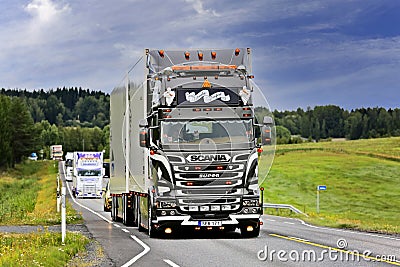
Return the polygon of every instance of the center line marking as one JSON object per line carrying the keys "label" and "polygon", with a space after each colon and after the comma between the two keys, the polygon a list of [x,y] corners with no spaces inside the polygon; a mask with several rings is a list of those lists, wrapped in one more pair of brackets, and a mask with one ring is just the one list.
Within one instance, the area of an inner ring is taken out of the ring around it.
{"label": "center line marking", "polygon": [[350,251],[338,248],[328,246],[308,241],[306,241],[293,237],[284,236],[277,234],[268,234],[271,236],[296,242],[305,244],[321,248],[328,249],[349,254],[357,256],[363,258],[372,260],[378,262],[383,262],[394,265],[400,266],[400,263],[381,259],[376,257],[361,254],[354,251]]}

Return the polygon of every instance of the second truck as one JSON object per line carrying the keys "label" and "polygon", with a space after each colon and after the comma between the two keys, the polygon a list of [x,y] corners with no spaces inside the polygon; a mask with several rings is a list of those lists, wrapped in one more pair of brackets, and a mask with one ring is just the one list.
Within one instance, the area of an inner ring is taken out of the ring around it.
{"label": "second truck", "polygon": [[[113,220],[121,220],[125,224],[138,226],[140,231],[147,231],[151,237],[161,233],[170,234],[186,228],[196,230],[232,231],[239,228],[244,237],[255,237],[259,235],[261,222],[262,206],[258,177],[261,146],[273,143],[271,116],[256,120],[253,102],[254,85],[252,81],[251,66],[251,50],[247,48],[231,49],[146,50],[142,60],[144,72],[139,72],[127,80],[124,86],[116,87],[111,94],[110,150],[111,176],[109,189],[111,194],[111,216]],[[263,166],[264,170],[270,166]]]}
{"label": "second truck", "polygon": [[103,152],[74,152],[73,155],[73,189],[72,189],[74,197],[81,198],[93,197],[98,198],[102,198],[103,188],[103,177],[104,173],[103,162]]}

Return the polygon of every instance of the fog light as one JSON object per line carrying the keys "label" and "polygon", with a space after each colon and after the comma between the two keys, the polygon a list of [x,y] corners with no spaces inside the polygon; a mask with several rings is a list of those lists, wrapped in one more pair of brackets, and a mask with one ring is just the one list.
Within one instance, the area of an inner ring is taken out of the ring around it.
{"label": "fog light", "polygon": [[201,229],[198,225],[197,227],[196,225],[195,230],[200,230]]}
{"label": "fog light", "polygon": [[255,213],[257,213],[257,208],[252,208],[252,212]]}
{"label": "fog light", "polygon": [[222,205],[222,210],[230,210],[231,208],[231,206],[229,205]]}
{"label": "fog light", "polygon": [[166,211],[162,210],[164,211],[161,211],[161,215],[164,216],[167,214]]}
{"label": "fog light", "polygon": [[212,230],[212,227],[207,227],[207,230]]}
{"label": "fog light", "polygon": [[189,206],[189,211],[198,211],[198,206]]}
{"label": "fog light", "polygon": [[172,229],[170,228],[166,228],[165,231],[166,234],[171,234],[172,233]]}
{"label": "fog light", "polygon": [[220,210],[220,206],[216,205],[212,205],[211,207],[211,211],[219,211]]}
{"label": "fog light", "polygon": [[218,228],[221,230],[224,230],[224,227],[222,226]]}
{"label": "fog light", "polygon": [[200,206],[200,211],[209,211],[209,206]]}
{"label": "fog light", "polygon": [[250,232],[254,230],[253,227],[254,226],[247,226],[247,231]]}
{"label": "fog light", "polygon": [[245,213],[249,213],[249,209],[247,208],[246,208],[242,211]]}
{"label": "fog light", "polygon": [[175,211],[173,209],[171,212],[170,210],[170,215],[173,215],[171,216],[175,215]]}

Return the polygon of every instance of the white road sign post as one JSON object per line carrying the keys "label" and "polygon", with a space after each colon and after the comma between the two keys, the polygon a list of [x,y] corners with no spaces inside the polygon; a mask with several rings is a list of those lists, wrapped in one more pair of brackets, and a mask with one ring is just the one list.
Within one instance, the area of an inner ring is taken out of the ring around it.
{"label": "white road sign post", "polygon": [[62,204],[61,213],[61,224],[62,240],[62,244],[66,243],[65,242],[66,230],[66,187],[63,186],[61,190],[61,200]]}
{"label": "white road sign post", "polygon": [[320,191],[324,191],[328,188],[327,187],[326,185],[318,185],[317,188],[317,212],[319,215],[320,209],[320,200],[319,193]]}

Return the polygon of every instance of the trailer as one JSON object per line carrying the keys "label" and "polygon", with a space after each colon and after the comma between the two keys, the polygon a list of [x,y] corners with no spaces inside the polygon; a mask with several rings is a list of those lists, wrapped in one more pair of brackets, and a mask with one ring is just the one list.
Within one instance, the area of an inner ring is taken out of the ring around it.
{"label": "trailer", "polygon": [[[146,231],[152,237],[162,233],[168,235],[186,228],[196,231],[232,231],[239,228],[244,237],[257,237],[260,231],[260,217],[262,213],[262,199],[258,182],[258,166],[263,147],[274,143],[273,119],[267,115],[260,123],[256,120],[252,96],[254,88],[251,71],[251,50],[247,48],[228,49],[145,50],[142,68],[138,67],[136,75],[130,75],[124,85],[116,87],[111,93],[110,144],[111,180],[108,188],[111,198],[111,216],[113,220],[119,220],[128,225],[138,226],[139,231]],[[269,166],[263,166],[263,171],[268,170]],[[269,156],[274,152],[271,148]]]}

